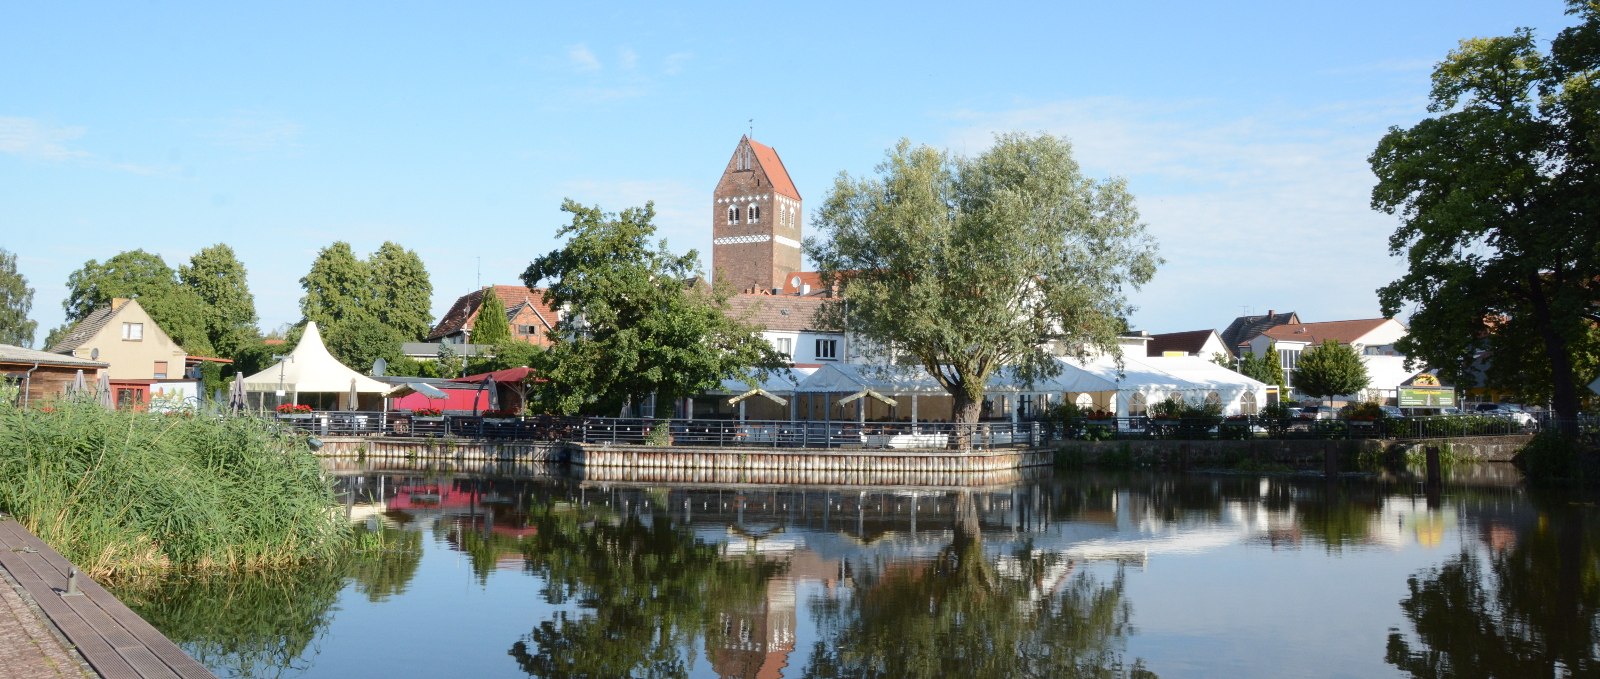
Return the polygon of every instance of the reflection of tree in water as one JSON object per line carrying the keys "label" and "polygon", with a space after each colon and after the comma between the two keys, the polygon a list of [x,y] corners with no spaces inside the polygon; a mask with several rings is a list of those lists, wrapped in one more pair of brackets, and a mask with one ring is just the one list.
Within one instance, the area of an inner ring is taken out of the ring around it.
{"label": "reflection of tree in water", "polygon": [[583,516],[570,508],[537,513],[532,521],[538,532],[522,542],[529,569],[546,582],[545,599],[555,605],[575,603],[583,610],[575,616],[564,611],[538,625],[509,651],[525,672],[538,677],[686,677],[689,652],[696,637],[712,626],[720,609],[752,605],[763,597],[768,579],[783,570],[782,564],[758,558],[731,561],[662,512],[646,521],[637,516]]}
{"label": "reflection of tree in water", "polygon": [[1321,541],[1329,553],[1340,553],[1345,546],[1364,544],[1371,540],[1375,520],[1382,507],[1382,499],[1376,496],[1352,497],[1352,491],[1344,487],[1329,485],[1317,490],[1308,487],[1300,489],[1301,494],[1295,501],[1295,522],[1305,534]]}
{"label": "reflection of tree in water", "polygon": [[404,592],[408,584],[414,577],[422,558],[422,533],[378,524],[375,528],[359,525],[354,529],[356,549],[344,573],[354,582],[356,590],[375,603]]}
{"label": "reflection of tree in water", "polygon": [[[1124,668],[1119,647],[1123,637],[1132,632],[1129,606],[1123,599],[1123,578],[1120,571],[1108,585],[1084,572],[1067,574],[1071,566],[1053,555],[1035,556],[1027,543],[1014,554],[1021,572],[1002,577],[984,556],[976,513],[970,498],[962,498],[954,539],[931,563],[892,568],[855,584],[853,597],[820,599],[812,604],[824,638],[817,643],[804,677],[1154,677],[1139,660]],[[1058,588],[1052,580],[1066,579]]]}
{"label": "reflection of tree in water", "polygon": [[1551,506],[1538,526],[1522,532],[1514,546],[1485,557],[1466,550],[1441,566],[1420,572],[1407,580],[1409,595],[1399,603],[1414,628],[1414,638],[1391,629],[1385,660],[1416,678],[1600,676],[1600,662],[1594,655],[1600,644],[1600,582],[1597,578],[1599,537],[1586,527],[1583,507]]}
{"label": "reflection of tree in water", "polygon": [[223,676],[246,677],[296,676],[310,667],[299,660],[327,627],[331,609],[345,581],[335,568],[313,567],[267,574],[234,574],[192,579],[176,578],[142,589],[120,589],[115,593],[131,608],[204,665]]}

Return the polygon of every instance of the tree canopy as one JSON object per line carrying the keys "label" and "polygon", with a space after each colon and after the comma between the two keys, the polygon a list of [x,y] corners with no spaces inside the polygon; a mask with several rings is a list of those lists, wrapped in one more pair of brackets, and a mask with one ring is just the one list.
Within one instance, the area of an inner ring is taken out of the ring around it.
{"label": "tree canopy", "polygon": [[1266,352],[1259,357],[1253,353],[1246,353],[1240,358],[1238,372],[1248,377],[1264,383],[1279,386],[1281,394],[1287,394],[1285,376],[1282,369],[1280,357],[1275,347],[1269,346]]}
{"label": "tree canopy", "polygon": [[62,303],[67,316],[65,325],[52,332],[52,339],[59,339],[73,325],[118,298],[136,298],[141,306],[169,337],[190,354],[207,355],[215,353],[206,327],[210,311],[197,292],[179,281],[177,273],[158,255],[141,250],[121,252],[102,263],[91,259],[80,269],[70,274],[67,282],[68,296]]}
{"label": "tree canopy", "polygon": [[489,286],[484,289],[481,299],[478,312],[470,334],[470,341],[475,344],[498,345],[511,341],[510,326],[505,313],[505,306],[496,293],[493,286]]}
{"label": "tree canopy", "polygon": [[37,324],[28,318],[35,290],[27,285],[27,280],[17,269],[15,254],[0,247],[0,343],[31,347]]}
{"label": "tree canopy", "polygon": [[400,343],[422,339],[431,327],[431,303],[432,287],[425,267],[417,253],[387,241],[367,260],[359,259],[348,242],[338,241],[321,250],[301,283],[305,292],[300,302],[304,322],[313,320],[319,324],[330,352],[348,366],[363,370],[379,357],[394,362],[400,355]]}
{"label": "tree canopy", "polygon": [[1530,29],[1519,29],[1509,36],[1463,40],[1434,70],[1428,118],[1408,128],[1392,127],[1368,160],[1379,180],[1373,191],[1372,207],[1403,218],[1390,240],[1391,253],[1407,256],[1408,273],[1378,291],[1385,316],[1398,314],[1405,305],[1413,308],[1409,333],[1396,348],[1439,369],[1448,380],[1471,384],[1474,364],[1485,349],[1494,366],[1489,379],[1528,395],[1548,395],[1555,411],[1565,419],[1577,415],[1579,368],[1600,352],[1600,215],[1600,98],[1594,79],[1600,67],[1600,4],[1570,0],[1568,12],[1581,21],[1555,37],[1548,54],[1540,53]]}
{"label": "tree canopy", "polygon": [[219,356],[234,357],[258,337],[257,316],[253,296],[248,287],[246,270],[229,245],[219,243],[204,249],[192,256],[188,264],[179,266],[178,276],[183,285],[194,291],[206,308],[205,325],[208,340]]}
{"label": "tree canopy", "polygon": [[1148,281],[1161,261],[1122,179],[1094,180],[1083,176],[1067,141],[1048,135],[998,135],[994,146],[973,159],[902,141],[888,152],[875,177],[860,179],[841,173],[815,220],[821,236],[807,240],[806,249],[827,282],[841,284],[843,297],[823,307],[823,322],[915,361],[953,395],[956,422],[976,421],[987,381],[997,368],[1009,367],[1026,379],[1052,376],[1061,370],[1049,347],[1080,356],[1095,350],[1117,352],[1117,336],[1132,308],[1125,295]]}
{"label": "tree canopy", "polygon": [[638,402],[653,393],[667,414],[678,398],[715,389],[723,379],[745,378],[752,367],[762,375],[783,365],[783,360],[755,329],[726,314],[727,289],[703,287],[695,270],[697,254],[674,255],[663,242],[652,244],[654,204],[613,214],[567,200],[561,208],[572,218],[556,235],[567,239],[566,245],[533,261],[522,276],[529,288],[546,287],[545,302],[563,310],[544,366],[541,400],[562,413],[617,414],[626,401]]}
{"label": "tree canopy", "polygon": [[1294,390],[1318,398],[1355,394],[1367,388],[1370,380],[1364,363],[1353,347],[1334,340],[1330,340],[1303,351],[1293,373]]}

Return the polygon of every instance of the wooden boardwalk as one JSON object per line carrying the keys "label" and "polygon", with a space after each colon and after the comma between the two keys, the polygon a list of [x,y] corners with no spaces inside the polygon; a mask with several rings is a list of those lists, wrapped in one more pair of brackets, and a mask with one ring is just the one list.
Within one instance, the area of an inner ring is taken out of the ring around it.
{"label": "wooden boardwalk", "polygon": [[107,679],[215,679],[213,674],[90,578],[80,575],[76,578],[77,595],[69,595],[69,574],[74,568],[70,562],[14,521],[0,519],[0,565],[37,604],[49,620],[79,652],[95,672]]}

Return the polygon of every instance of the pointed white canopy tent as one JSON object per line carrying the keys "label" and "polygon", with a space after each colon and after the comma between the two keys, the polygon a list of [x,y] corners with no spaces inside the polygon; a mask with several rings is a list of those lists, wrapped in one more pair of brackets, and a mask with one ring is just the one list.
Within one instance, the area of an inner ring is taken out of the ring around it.
{"label": "pointed white canopy tent", "polygon": [[343,365],[328,352],[321,339],[316,322],[308,322],[299,344],[286,356],[266,369],[242,379],[243,390],[254,405],[264,409],[278,391],[283,390],[283,403],[299,403],[300,394],[333,394],[341,401],[340,406],[349,407],[347,393],[385,395],[391,390],[391,386],[363,375]]}

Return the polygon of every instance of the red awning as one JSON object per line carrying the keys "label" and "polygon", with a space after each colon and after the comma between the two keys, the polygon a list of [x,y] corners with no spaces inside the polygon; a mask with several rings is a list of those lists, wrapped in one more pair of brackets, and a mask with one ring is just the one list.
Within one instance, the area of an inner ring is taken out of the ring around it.
{"label": "red awning", "polygon": [[516,383],[527,379],[534,371],[527,367],[512,368],[458,378],[455,378],[449,381],[464,383],[480,383],[491,377],[498,384]]}

